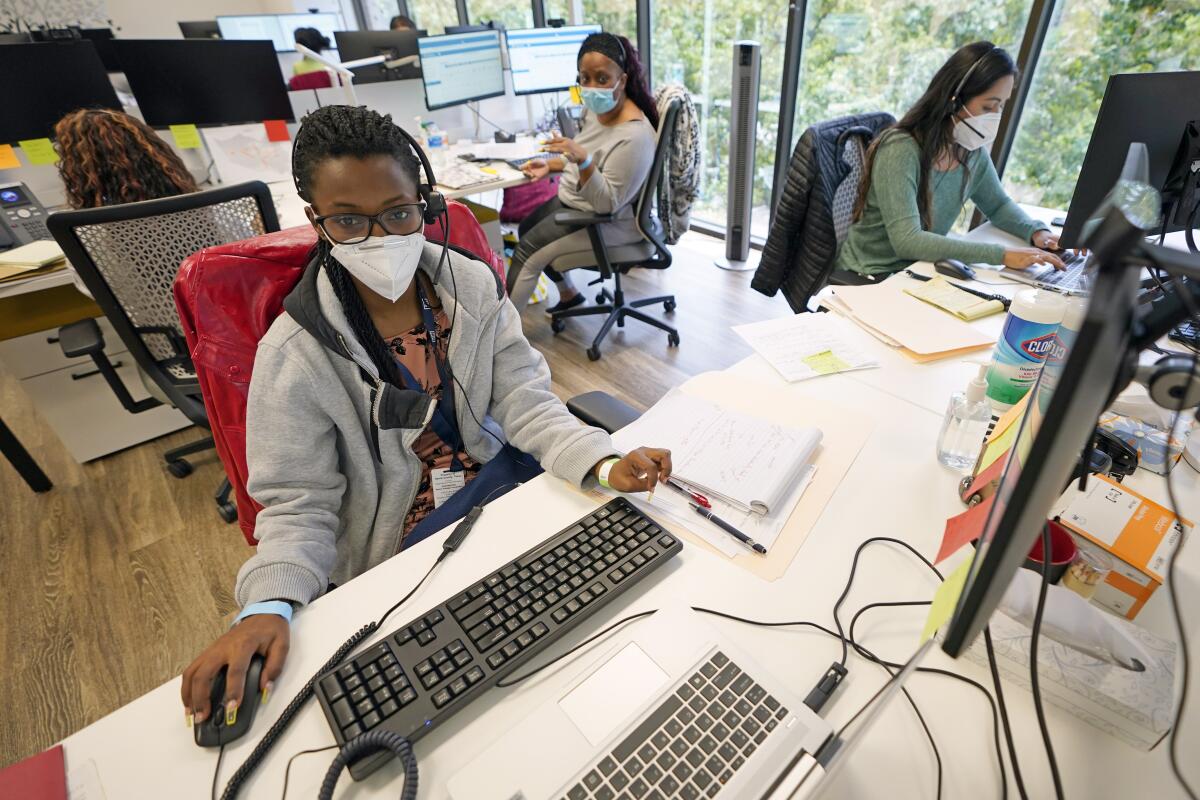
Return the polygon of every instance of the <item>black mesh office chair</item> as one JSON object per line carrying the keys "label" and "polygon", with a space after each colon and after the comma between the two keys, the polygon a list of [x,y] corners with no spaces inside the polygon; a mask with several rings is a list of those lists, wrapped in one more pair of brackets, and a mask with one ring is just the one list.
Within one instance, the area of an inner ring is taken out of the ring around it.
{"label": "black mesh office chair", "polygon": [[582,268],[600,272],[597,283],[613,278],[614,287],[611,293],[605,288],[597,295],[597,306],[569,309],[552,315],[551,327],[555,334],[564,330],[566,318],[605,314],[605,319],[586,354],[593,362],[601,357],[600,346],[614,324],[622,328],[627,316],[666,331],[671,347],[679,344],[679,332],[669,324],[636,309],[661,303],[667,313],[675,311],[676,303],[673,295],[626,301],[621,284],[621,276],[634,268],[666,269],[672,262],[672,256],[662,237],[661,226],[653,212],[658,188],[680,105],[677,101],[670,104],[661,116],[652,166],[636,204],[635,221],[643,240],[632,244],[609,246],[603,241],[599,226],[615,220],[615,216],[575,210],[557,212],[554,217],[557,223],[587,230],[592,246],[591,252],[566,254],[554,260],[550,266],[561,272],[569,269]]}
{"label": "black mesh office chair", "polygon": [[[166,403],[178,408],[192,423],[208,429],[208,420],[175,307],[172,286],[182,260],[204,248],[224,244],[280,230],[269,187],[256,181],[155,200],[50,214],[47,227],[137,363],[150,397],[136,402],[104,352],[103,334],[91,318],[60,328],[60,344],[67,357],[89,356],[127,411],[136,414]],[[214,447],[213,439],[208,437],[166,452],[164,456],[169,473],[181,479],[192,472],[192,465],[184,457]],[[229,499],[230,485],[226,479],[215,495],[220,515],[228,522],[236,521],[236,509]]]}

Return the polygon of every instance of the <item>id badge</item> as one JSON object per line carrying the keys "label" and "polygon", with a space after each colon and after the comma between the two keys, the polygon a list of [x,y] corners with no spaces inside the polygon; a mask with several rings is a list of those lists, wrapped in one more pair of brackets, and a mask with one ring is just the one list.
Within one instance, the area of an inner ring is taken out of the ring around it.
{"label": "id badge", "polygon": [[440,507],[465,485],[465,470],[454,470],[447,468],[436,468],[431,470],[431,483],[433,491],[435,508]]}

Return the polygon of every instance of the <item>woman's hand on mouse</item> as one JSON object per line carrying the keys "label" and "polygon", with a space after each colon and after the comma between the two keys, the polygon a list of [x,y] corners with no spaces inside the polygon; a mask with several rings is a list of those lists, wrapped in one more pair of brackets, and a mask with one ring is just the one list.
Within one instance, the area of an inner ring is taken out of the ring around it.
{"label": "woman's hand on mouse", "polygon": [[1031,238],[1032,244],[1036,247],[1045,250],[1056,251],[1060,249],[1059,236],[1051,231],[1043,229],[1034,233]]}
{"label": "woman's hand on mouse", "polygon": [[1022,270],[1038,264],[1050,264],[1056,269],[1061,270],[1065,269],[1065,265],[1059,256],[1035,247],[1008,248],[1004,253],[1003,264],[1006,268]]}
{"label": "woman's hand on mouse", "polygon": [[[615,490],[628,493],[652,490],[658,482],[665,483],[672,470],[671,453],[667,449],[640,447],[623,456],[612,468],[607,479],[610,486]],[[605,459],[596,465],[595,471],[609,459]]]}
{"label": "woman's hand on mouse", "polygon": [[182,675],[181,696],[186,714],[194,724],[199,724],[209,717],[212,711],[210,698],[212,682],[222,668],[228,667],[223,704],[226,710],[240,706],[244,695],[246,673],[252,656],[257,653],[265,657],[259,687],[249,687],[249,691],[263,691],[265,697],[274,681],[280,674],[289,649],[290,633],[288,620],[279,615],[268,613],[248,616],[220,637],[194,659]]}

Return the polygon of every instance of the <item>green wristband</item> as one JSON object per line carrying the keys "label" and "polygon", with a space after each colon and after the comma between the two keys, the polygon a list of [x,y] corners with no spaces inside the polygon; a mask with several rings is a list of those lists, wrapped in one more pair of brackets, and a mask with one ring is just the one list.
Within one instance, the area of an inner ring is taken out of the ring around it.
{"label": "green wristband", "polygon": [[620,462],[620,458],[615,457],[607,460],[601,465],[598,471],[598,480],[601,486],[609,489],[613,488],[608,481],[608,477],[611,470],[614,465]]}

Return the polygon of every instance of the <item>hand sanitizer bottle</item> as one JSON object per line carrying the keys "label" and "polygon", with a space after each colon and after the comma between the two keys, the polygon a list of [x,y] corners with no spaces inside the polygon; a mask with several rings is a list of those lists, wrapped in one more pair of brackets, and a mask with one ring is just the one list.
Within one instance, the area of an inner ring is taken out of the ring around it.
{"label": "hand sanitizer bottle", "polygon": [[937,458],[942,465],[961,471],[966,471],[972,468],[978,458],[991,416],[991,405],[986,397],[988,365],[979,365],[977,376],[969,382],[966,392],[956,392],[951,397],[937,443]]}

